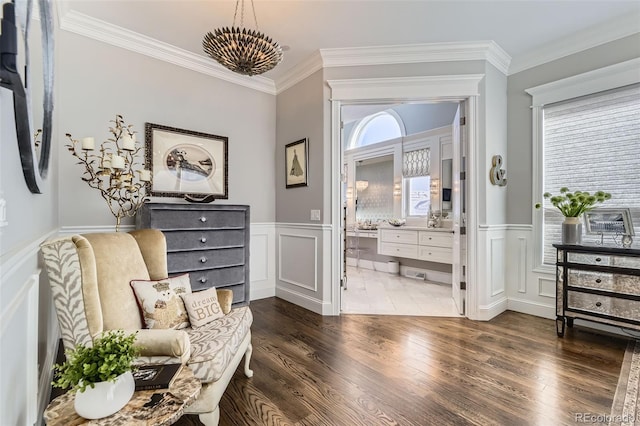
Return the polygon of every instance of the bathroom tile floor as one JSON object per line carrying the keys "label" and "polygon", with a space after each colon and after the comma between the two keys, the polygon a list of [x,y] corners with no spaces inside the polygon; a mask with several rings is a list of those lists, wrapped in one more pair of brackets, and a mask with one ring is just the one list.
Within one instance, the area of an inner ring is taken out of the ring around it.
{"label": "bathroom tile floor", "polygon": [[347,314],[407,315],[421,316],[459,317],[451,295],[451,286],[429,282],[362,268],[347,267],[347,290],[342,291],[342,313]]}

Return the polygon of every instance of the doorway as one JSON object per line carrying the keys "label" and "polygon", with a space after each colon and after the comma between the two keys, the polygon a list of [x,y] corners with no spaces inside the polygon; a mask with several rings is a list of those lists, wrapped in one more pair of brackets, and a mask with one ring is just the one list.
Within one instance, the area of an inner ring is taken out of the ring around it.
{"label": "doorway", "polygon": [[[457,241],[458,261],[454,263],[453,248],[454,207],[464,212],[463,191],[453,191],[453,145],[458,156],[463,158],[459,128],[460,102],[345,103],[341,108],[341,156],[343,160],[341,194],[344,230],[342,261],[341,313],[434,316],[459,316],[464,313],[464,296],[459,287],[452,285],[454,279],[460,281],[460,273],[453,274],[453,264],[460,264],[460,243]],[[387,244],[388,233],[416,240],[414,245],[397,244],[394,240]],[[388,253],[391,246],[409,250],[407,254]],[[463,169],[464,161],[457,161],[457,169]]]}
{"label": "doorway", "polygon": [[330,312],[335,315],[340,315],[341,290],[345,268],[343,252],[346,242],[346,234],[344,230],[344,208],[341,197],[342,191],[346,184],[346,178],[343,173],[341,113],[342,104],[372,104],[422,102],[465,102],[466,127],[464,133],[466,140],[464,189],[459,181],[452,184],[452,191],[465,190],[465,213],[464,218],[455,208],[453,213],[454,229],[465,230],[466,266],[460,263],[456,266],[460,271],[458,280],[452,280],[459,285],[464,298],[461,300],[465,316],[471,319],[478,319],[478,298],[475,274],[477,267],[477,216],[478,206],[477,191],[472,189],[477,185],[476,173],[476,154],[478,97],[480,92],[479,84],[484,76],[479,74],[390,78],[375,78],[347,80],[327,80],[331,93],[331,170],[332,176],[330,197],[332,201],[331,236],[331,277]]}

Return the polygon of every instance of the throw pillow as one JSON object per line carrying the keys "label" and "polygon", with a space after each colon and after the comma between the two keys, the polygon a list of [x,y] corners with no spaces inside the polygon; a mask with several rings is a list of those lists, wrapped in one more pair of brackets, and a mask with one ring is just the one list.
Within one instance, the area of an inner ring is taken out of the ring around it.
{"label": "throw pillow", "polygon": [[188,316],[182,300],[180,296],[186,294],[191,293],[189,274],[182,275],[154,281],[144,280],[131,280],[131,284],[141,310],[145,327],[151,329],[181,329],[189,326]]}
{"label": "throw pillow", "polygon": [[217,294],[215,287],[205,290],[182,295],[183,300],[189,316],[189,320],[193,328],[194,327],[200,327],[209,323],[216,319],[224,317],[222,310],[218,301]]}

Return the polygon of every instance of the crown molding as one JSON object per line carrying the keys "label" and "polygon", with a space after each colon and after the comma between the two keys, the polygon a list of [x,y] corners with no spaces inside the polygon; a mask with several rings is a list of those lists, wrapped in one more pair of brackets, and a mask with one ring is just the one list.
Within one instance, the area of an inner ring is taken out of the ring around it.
{"label": "crown molding", "polygon": [[322,57],[319,51],[316,51],[304,61],[289,69],[282,77],[277,79],[275,82],[278,94],[282,92],[308,77],[319,70],[323,69],[323,62]]}
{"label": "crown molding", "polygon": [[560,40],[543,45],[533,51],[514,60],[510,66],[508,76],[552,61],[610,42],[629,36],[640,33],[640,25],[638,19],[638,15],[630,14],[606,23],[592,27],[586,30],[572,34]]}
{"label": "crown molding", "polygon": [[135,32],[86,15],[73,10],[69,10],[59,17],[60,29],[84,36],[176,65],[235,84],[270,94],[276,95],[276,88],[273,80],[261,76],[246,77],[232,72],[214,62],[208,58],[174,46]]}
{"label": "crown molding", "polygon": [[324,67],[335,67],[416,63],[443,62],[484,60],[489,62],[504,74],[508,72],[511,58],[495,41],[474,41],[472,42],[430,43],[420,44],[349,48],[320,49]]}

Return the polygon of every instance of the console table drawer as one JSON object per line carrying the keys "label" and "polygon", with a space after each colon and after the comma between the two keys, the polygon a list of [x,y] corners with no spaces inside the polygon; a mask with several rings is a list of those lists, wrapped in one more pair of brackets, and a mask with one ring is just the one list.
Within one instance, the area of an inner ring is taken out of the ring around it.
{"label": "console table drawer", "polygon": [[426,261],[441,263],[452,264],[452,250],[453,249],[449,248],[430,246],[419,246],[418,251],[418,259]]}
{"label": "console table drawer", "polygon": [[417,245],[404,244],[388,243],[384,242],[380,244],[380,254],[392,256],[411,258],[416,259],[418,255]]}
{"label": "console table drawer", "polygon": [[624,319],[633,320],[640,320],[640,301],[617,298],[573,291],[569,291],[567,296],[567,309],[574,309],[611,316]]}
{"label": "console table drawer", "polygon": [[380,233],[382,242],[398,243],[407,244],[418,244],[418,231],[408,231],[392,230],[384,229],[380,231]]}
{"label": "console table drawer", "polygon": [[567,255],[567,262],[574,263],[592,265],[607,266],[622,267],[640,270],[640,257],[596,254],[568,252]]}
{"label": "console table drawer", "polygon": [[587,271],[570,269],[567,277],[569,286],[604,290],[624,294],[635,295],[640,293],[640,276],[636,276],[595,271]]}
{"label": "console table drawer", "polygon": [[453,239],[452,234],[448,233],[436,232],[431,232],[419,231],[419,244],[422,245],[443,247],[452,248]]}

